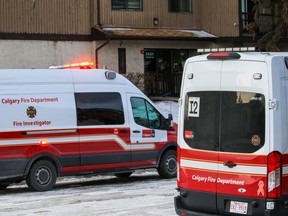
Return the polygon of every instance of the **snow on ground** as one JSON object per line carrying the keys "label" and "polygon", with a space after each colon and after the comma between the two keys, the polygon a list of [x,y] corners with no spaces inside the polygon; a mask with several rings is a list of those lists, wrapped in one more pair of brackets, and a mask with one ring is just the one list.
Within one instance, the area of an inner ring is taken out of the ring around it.
{"label": "snow on ground", "polygon": [[[141,170],[135,172],[131,177],[123,179],[117,178],[111,175],[80,177],[67,177],[59,178],[55,187],[52,191],[42,192],[36,192],[29,190],[25,183],[17,184],[9,186],[6,190],[0,192],[0,216],[61,216],[65,215],[74,216],[97,216],[101,215],[118,216],[156,216],[160,215],[171,216],[175,215],[174,204],[174,197],[176,193],[176,179],[161,179],[155,170]],[[165,114],[172,113],[175,122],[178,122],[178,106],[176,102],[166,101],[156,103],[161,111],[162,109]]]}
{"label": "snow on ground", "polygon": [[52,191],[44,192],[36,192],[29,190],[25,184],[11,186],[4,192],[0,196],[0,216],[61,216],[65,215],[74,216],[106,215],[117,216],[150,216],[162,215],[169,216],[176,215],[175,213],[173,200],[176,193],[175,189],[176,185],[176,179],[161,179],[156,171],[152,170],[146,171],[138,171],[130,177],[126,179],[117,178],[111,175],[87,177],[63,178],[58,180],[56,186]]}

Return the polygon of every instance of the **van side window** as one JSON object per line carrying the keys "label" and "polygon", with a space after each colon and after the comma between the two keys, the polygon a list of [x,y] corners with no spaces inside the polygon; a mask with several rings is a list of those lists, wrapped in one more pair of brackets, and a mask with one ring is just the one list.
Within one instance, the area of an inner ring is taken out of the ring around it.
{"label": "van side window", "polygon": [[188,145],[192,148],[207,150],[229,152],[252,153],[260,149],[265,144],[265,100],[264,95],[255,93],[245,92],[232,92],[228,91],[218,92],[210,92],[192,92],[187,94],[186,98],[184,122],[184,138]]}
{"label": "van side window", "polygon": [[132,110],[135,123],[144,127],[150,128],[153,129],[161,129],[162,125],[162,120],[163,122],[164,118],[149,102],[142,98],[140,98],[132,97],[131,100]]}
{"label": "van side window", "polygon": [[76,104],[77,108],[77,122],[78,126],[93,125],[113,125],[124,124],[124,114],[122,101],[120,93],[114,92],[104,92],[98,93],[75,93]]}

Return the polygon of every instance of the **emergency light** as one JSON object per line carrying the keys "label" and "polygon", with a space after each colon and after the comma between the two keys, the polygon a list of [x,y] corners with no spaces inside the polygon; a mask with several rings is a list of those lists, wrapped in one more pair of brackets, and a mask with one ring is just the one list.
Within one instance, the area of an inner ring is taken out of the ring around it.
{"label": "emergency light", "polygon": [[40,143],[42,145],[47,145],[48,144],[47,140],[41,140]]}
{"label": "emergency light", "polygon": [[50,66],[49,69],[69,69],[74,68],[87,69],[91,69],[93,65],[93,62],[82,62],[78,63],[75,63],[62,65],[54,66]]}
{"label": "emergency light", "polygon": [[197,52],[200,53],[206,53],[223,52],[252,52],[256,51],[256,48],[254,47],[230,47],[228,48],[207,48],[197,49]]}
{"label": "emergency light", "polygon": [[213,59],[218,60],[236,59],[240,59],[240,57],[241,57],[239,53],[233,52],[215,52],[217,53],[212,53],[207,56],[208,61],[209,60]]}

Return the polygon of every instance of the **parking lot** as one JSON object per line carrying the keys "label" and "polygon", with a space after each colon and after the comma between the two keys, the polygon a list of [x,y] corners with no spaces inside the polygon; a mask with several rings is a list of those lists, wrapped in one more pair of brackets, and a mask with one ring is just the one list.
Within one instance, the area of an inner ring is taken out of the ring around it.
{"label": "parking lot", "polygon": [[56,187],[52,191],[44,192],[36,192],[29,190],[26,184],[11,185],[6,191],[1,191],[0,202],[1,216],[31,216],[35,215],[40,216],[59,216],[67,215],[71,216],[104,215],[122,216],[149,215],[161,215],[170,216],[175,215],[173,199],[176,192],[176,179],[161,179],[155,170],[147,171],[139,171],[133,174],[130,178],[124,179],[117,178],[111,175],[87,177],[60,178],[57,183]]}

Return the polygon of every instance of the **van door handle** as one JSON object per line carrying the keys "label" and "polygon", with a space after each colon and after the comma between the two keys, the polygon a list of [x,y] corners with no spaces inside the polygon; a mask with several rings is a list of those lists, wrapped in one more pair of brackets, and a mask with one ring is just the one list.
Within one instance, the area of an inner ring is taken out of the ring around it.
{"label": "van door handle", "polygon": [[135,133],[140,133],[140,131],[138,130],[135,130],[131,132]]}
{"label": "van door handle", "polygon": [[227,161],[223,163],[223,165],[229,167],[227,168],[232,168],[237,166],[237,164],[232,161]]}
{"label": "van door handle", "polygon": [[125,129],[121,129],[120,132],[123,133],[127,133],[129,131]]}

